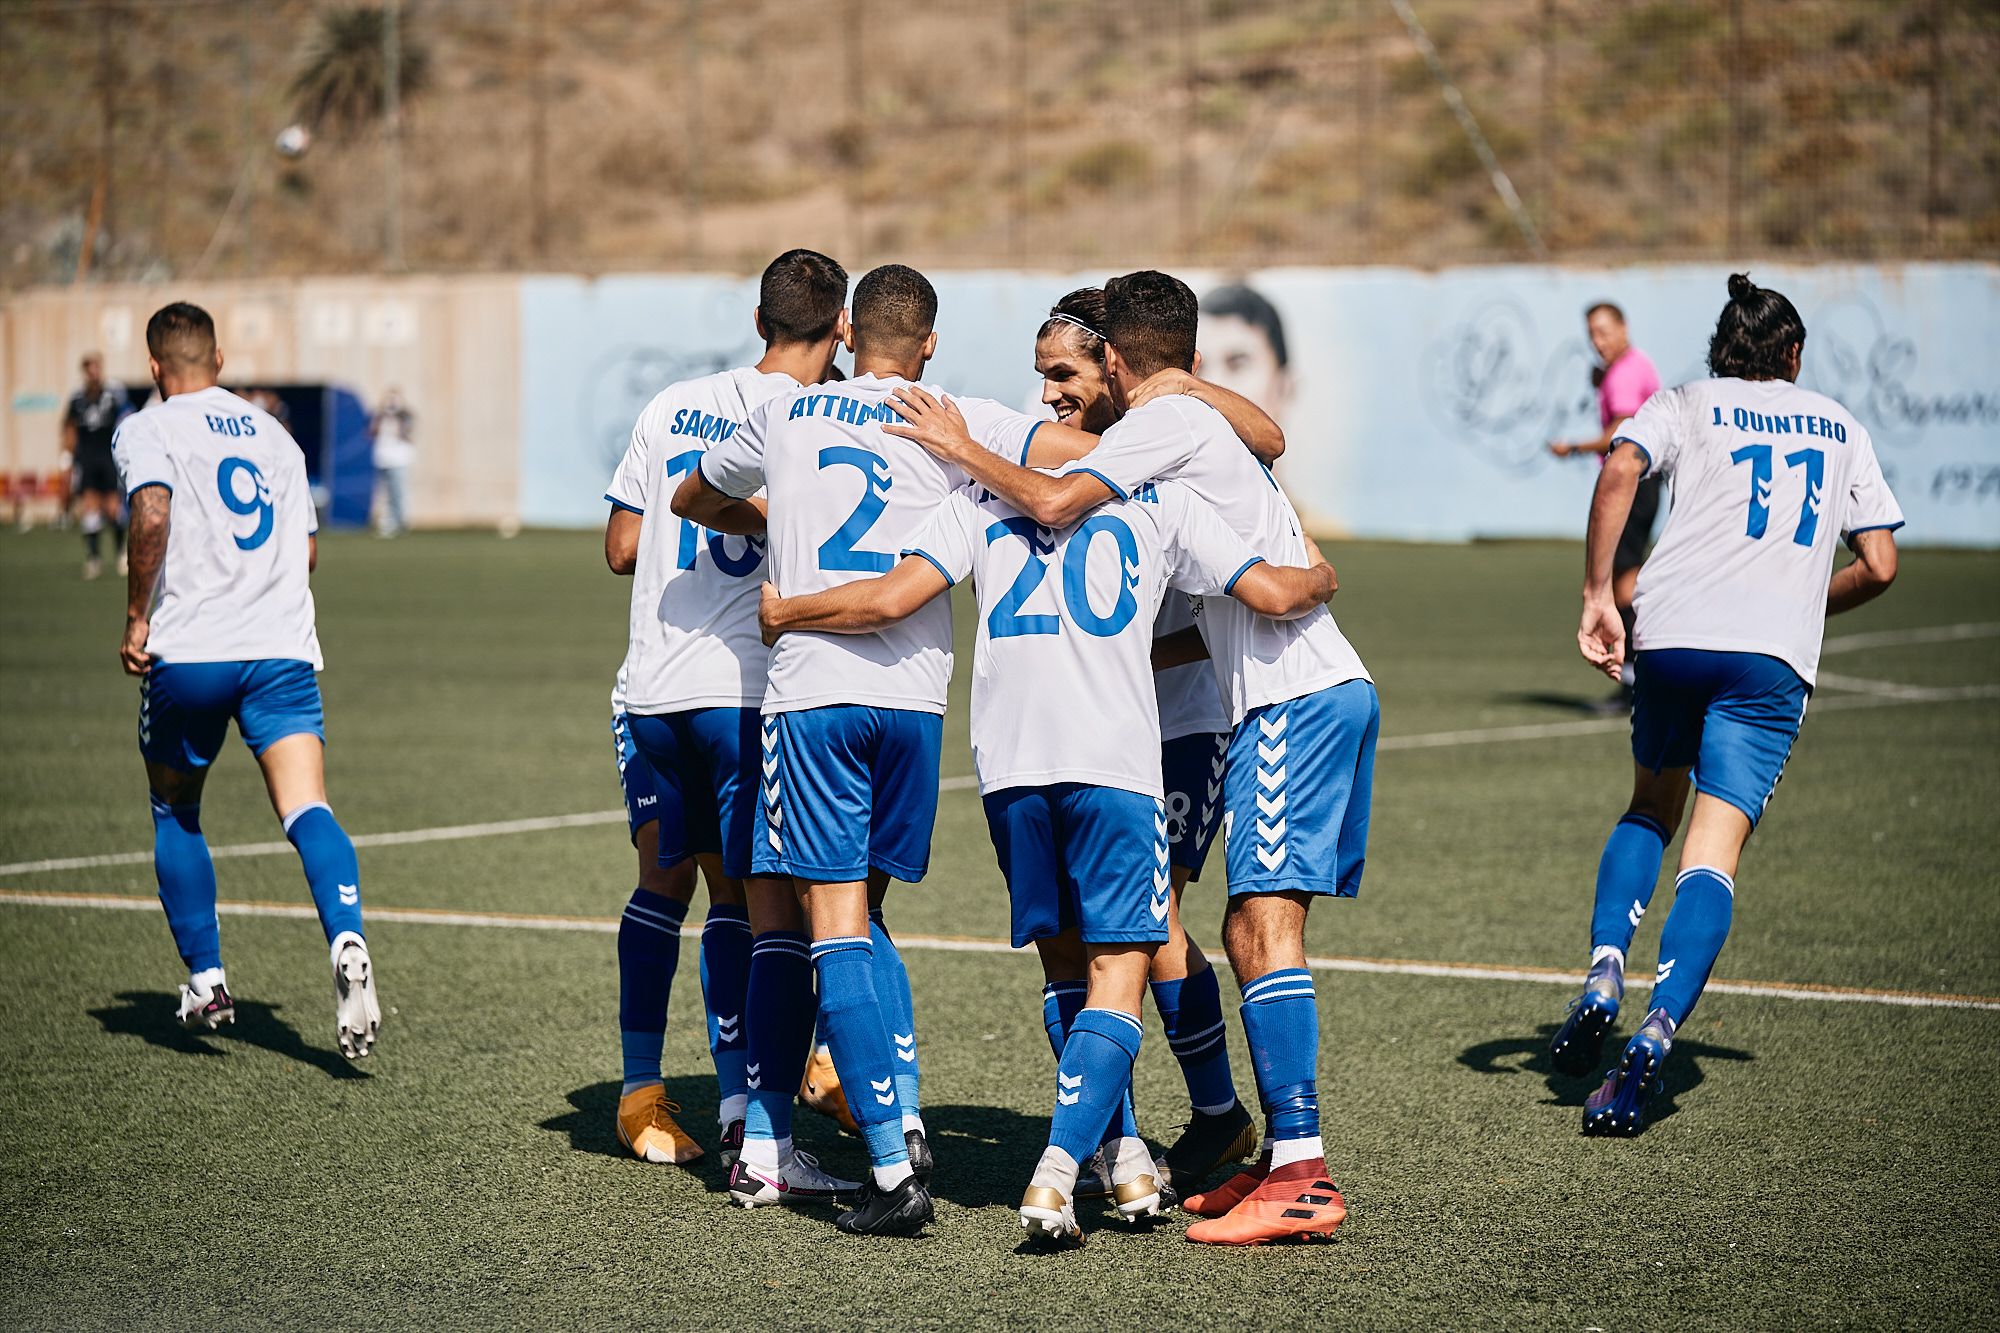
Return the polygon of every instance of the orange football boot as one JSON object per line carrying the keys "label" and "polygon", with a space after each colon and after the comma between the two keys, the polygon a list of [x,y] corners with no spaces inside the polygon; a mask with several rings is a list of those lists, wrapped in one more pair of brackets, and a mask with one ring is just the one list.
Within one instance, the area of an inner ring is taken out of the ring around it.
{"label": "orange football boot", "polygon": [[1292,1163],[1271,1171],[1260,1184],[1225,1215],[1198,1222],[1187,1231],[1187,1240],[1204,1244],[1249,1245],[1284,1239],[1330,1236],[1348,1214],[1345,1204],[1335,1185],[1326,1177],[1324,1160]]}
{"label": "orange football boot", "polygon": [[617,1135],[620,1143],[642,1160],[657,1163],[684,1164],[703,1156],[703,1150],[672,1116],[682,1108],[666,1097],[662,1084],[647,1084],[621,1096],[616,1119]]}
{"label": "orange football boot", "polygon": [[1180,1204],[1184,1211],[1206,1218],[1222,1217],[1246,1198],[1263,1182],[1270,1170],[1270,1154],[1267,1150],[1252,1164],[1213,1189],[1184,1197]]}
{"label": "orange football boot", "polygon": [[835,1121],[844,1133],[858,1135],[858,1127],[849,1107],[837,1072],[828,1049],[822,1045],[815,1045],[799,1089],[798,1100],[807,1107]]}

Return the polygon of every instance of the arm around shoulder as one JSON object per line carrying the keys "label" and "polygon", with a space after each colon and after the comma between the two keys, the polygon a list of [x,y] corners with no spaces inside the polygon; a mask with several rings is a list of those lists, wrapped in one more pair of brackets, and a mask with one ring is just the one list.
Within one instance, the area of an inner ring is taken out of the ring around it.
{"label": "arm around shoulder", "polygon": [[1319,563],[1307,568],[1272,565],[1260,559],[1238,574],[1228,589],[1229,594],[1254,611],[1274,619],[1296,619],[1327,603],[1338,590],[1337,576],[1331,564]]}

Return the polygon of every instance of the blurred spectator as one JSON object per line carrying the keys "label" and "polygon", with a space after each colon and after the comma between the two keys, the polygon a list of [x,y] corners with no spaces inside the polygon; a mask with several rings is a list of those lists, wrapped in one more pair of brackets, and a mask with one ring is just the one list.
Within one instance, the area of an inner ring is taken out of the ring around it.
{"label": "blurred spectator", "polygon": [[62,422],[62,449],[74,477],[73,490],[81,506],[80,525],[87,549],[83,578],[93,580],[102,574],[101,531],[108,521],[113,531],[118,572],[122,575],[126,570],[123,494],[119,471],[111,448],[118,422],[133,409],[124,385],[104,379],[102,355],[91,351],[81,361],[83,385],[69,398]]}
{"label": "blurred spectator", "polygon": [[[1598,302],[1586,311],[1587,330],[1599,363],[1591,372],[1598,394],[1601,430],[1598,436],[1581,442],[1552,442],[1548,449],[1558,457],[1593,455],[1601,466],[1620,425],[1637,411],[1661,386],[1657,371],[1647,355],[1632,345],[1622,309],[1609,302]],[[1624,620],[1628,644],[1634,628],[1632,602],[1639,569],[1647,553],[1660,504],[1661,481],[1650,474],[1640,482],[1614,557],[1613,596]],[[1634,671],[1628,660],[1622,680],[1619,701],[1629,703]]]}
{"label": "blurred spectator", "polygon": [[407,475],[416,455],[413,437],[413,415],[403,401],[399,389],[392,387],[385,394],[379,408],[371,420],[369,429],[373,442],[373,455],[380,486],[381,506],[378,516],[378,534],[384,537],[397,536],[407,530]]}
{"label": "blurred spectator", "polygon": [[290,433],[292,429],[292,424],[287,403],[282,396],[272,389],[266,388],[253,388],[246,391],[243,396],[255,406],[267,413]]}

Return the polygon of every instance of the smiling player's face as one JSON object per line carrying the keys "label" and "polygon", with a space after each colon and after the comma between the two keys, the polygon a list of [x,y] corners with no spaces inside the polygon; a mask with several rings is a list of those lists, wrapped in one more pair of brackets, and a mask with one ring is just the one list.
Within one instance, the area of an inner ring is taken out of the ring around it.
{"label": "smiling player's face", "polygon": [[1059,422],[1099,435],[1115,423],[1117,415],[1104,369],[1081,345],[1084,336],[1060,328],[1037,341],[1035,367],[1043,382],[1041,401],[1053,409]]}

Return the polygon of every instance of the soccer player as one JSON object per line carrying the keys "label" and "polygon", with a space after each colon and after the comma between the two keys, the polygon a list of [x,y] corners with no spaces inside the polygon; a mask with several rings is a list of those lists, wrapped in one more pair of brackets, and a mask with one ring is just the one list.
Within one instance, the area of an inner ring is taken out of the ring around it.
{"label": "soccer player", "polygon": [[635,889],[620,926],[621,1019],[626,1071],[618,1118],[620,1141],[648,1160],[691,1161],[701,1151],[673,1119],[659,1069],[668,998],[697,862],[710,889],[710,905],[701,941],[701,973],[719,1089],[723,1152],[731,1161],[730,1197],[741,1204],[830,1201],[854,1191],[790,1147],[790,1095],[803,1073],[813,1018],[812,979],[799,905],[788,878],[754,875],[751,854],[760,754],[757,734],[769,659],[755,617],[764,563],[764,540],[711,531],[662,511],[668,489],[695,470],[705,451],[730,438],[760,405],[822,379],[845,328],[846,271],[834,260],[810,250],[793,250],[774,259],[764,271],[753,321],[767,348],[758,364],[672,385],[645,407],[610,489],[606,547],[612,569],[634,574],[628,651],[622,672],[626,726],[658,794],[657,859],[668,880]]}
{"label": "soccer player", "polygon": [[[980,625],[975,653],[972,729],[975,762],[990,833],[1011,893],[1014,947],[1037,943],[1050,984],[1085,981],[1052,944],[1073,930],[1088,953],[1086,992],[1060,1043],[1057,1093],[1050,1138],[1019,1212],[1032,1238],[1072,1244],[1081,1239],[1073,1205],[1080,1164],[1098,1145],[1125,1102],[1142,1032],[1139,1016],[1153,954],[1169,935],[1168,815],[1156,745],[1159,723],[1151,678],[1151,622],[1168,590],[1233,597],[1268,615],[1293,616],[1321,606],[1336,588],[1330,567],[1279,569],[1267,565],[1193,493],[1170,483],[1107,504],[1067,530],[1044,529],[984,488],[969,486],[950,494],[889,574],[786,600],[767,585],[762,617],[767,632],[876,633],[919,611],[970,573],[976,578]],[[1118,1211],[1129,1220],[1158,1213],[1163,1198],[1143,1142],[1133,1135],[1116,1142],[1146,1166],[1115,1194]]]}
{"label": "soccer player", "polygon": [[[1623,996],[1625,957],[1693,788],[1695,795],[1648,1014],[1583,1113],[1585,1133],[1635,1135],[1671,1044],[1699,999],[1731,924],[1737,863],[1783,772],[1812,690],[1827,617],[1878,597],[1895,578],[1901,512],[1884,479],[1866,429],[1838,402],[1795,386],[1806,330],[1791,302],[1740,274],[1733,276],[1707,355],[1712,377],[1657,394],[1621,430],[1595,491],[1588,533],[1579,647],[1585,659],[1614,678],[1627,659],[1627,640],[1612,588],[1615,549],[1641,479],[1668,476],[1675,497],[1660,543],[1638,579],[1633,797],[1607,842],[1598,869],[1586,986],[1551,1044],[1555,1067],[1571,1075],[1593,1071]],[[1856,559],[1833,573],[1835,546],[1844,538]]]}
{"label": "soccer player", "polygon": [[101,533],[107,522],[112,530],[119,574],[127,573],[126,532],[118,466],[113,455],[113,437],[119,422],[133,410],[124,385],[104,379],[102,355],[93,351],[82,358],[83,385],[69,397],[62,423],[62,450],[71,457],[75,491],[81,502],[80,526],[86,546],[85,579],[96,579],[102,574]]}
{"label": "soccer player", "polygon": [[[1602,466],[1622,423],[1636,413],[1660,387],[1660,379],[1651,359],[1631,343],[1623,310],[1611,302],[1598,302],[1586,311],[1587,332],[1599,362],[1592,375],[1598,392],[1601,432],[1587,442],[1553,442],[1549,447],[1554,456],[1594,455]],[[1629,641],[1634,625],[1632,606],[1637,577],[1651,540],[1661,499],[1660,478],[1649,476],[1641,481],[1614,553],[1612,589]],[[1620,679],[1619,694],[1611,701],[1620,712],[1631,704],[1632,664],[1628,662]]]}
{"label": "soccer player", "polygon": [[[914,884],[926,873],[936,806],[942,722],[952,658],[950,604],[938,601],[904,622],[872,635],[786,634],[772,649],[760,739],[764,779],[753,863],[756,873],[794,877],[804,898],[820,995],[820,1027],[870,1155],[871,1171],[860,1205],[836,1219],[842,1230],[860,1234],[915,1234],[934,1214],[926,1183],[929,1154],[912,1078],[896,1076],[915,1064],[914,1029],[907,1016],[907,981],[882,976],[875,962],[892,944],[871,911],[891,878]],[[767,488],[770,581],[803,594],[888,571],[911,536],[964,480],[963,473],[882,429],[897,417],[889,395],[913,383],[935,351],[936,294],[921,273],[889,264],[864,275],[853,294],[850,339],[856,373],[844,382],[797,391],[776,399],[704,455],[674,497],[673,512],[721,531],[757,532],[767,523],[746,498]],[[1021,458],[1040,434],[1082,451],[1088,438],[984,400],[968,400],[964,409],[986,446]]]}
{"label": "soccer player", "polygon": [[156,877],[170,928],[190,975],[181,989],[180,1020],[210,1030],[235,1017],[221,956],[214,869],[200,826],[200,793],[232,718],[260,765],[274,810],[298,852],[329,944],[339,1048],[350,1059],[369,1055],[381,1021],[372,962],[364,937],[355,849],[326,803],[322,704],[315,673],[322,665],[308,575],[316,563],[316,522],[301,449],[272,418],[216,383],[223,363],[211,317],[197,306],[176,302],[157,311],[147,323],[148,364],[161,400],[122,423],[113,447],[132,516],[128,612],[120,659],[128,673],[141,677],[139,740],[151,792]]}
{"label": "soccer player", "polygon": [[[1318,1016],[1312,978],[1305,966],[1304,924],[1313,897],[1356,895],[1364,865],[1379,705],[1364,667],[1324,607],[1294,621],[1273,622],[1230,599],[1204,598],[1200,627],[1234,720],[1222,787],[1229,890],[1223,940],[1243,996],[1242,1014],[1267,1123],[1267,1152],[1256,1166],[1184,1205],[1208,1218],[1187,1233],[1196,1242],[1248,1244],[1291,1236],[1330,1233],[1345,1218],[1345,1204],[1326,1175],[1317,1103]],[[1287,498],[1212,409],[1179,393],[1128,411],[1091,453],[1058,477],[1031,471],[974,448],[949,409],[912,387],[897,394],[907,425],[892,428],[959,466],[1042,526],[1065,528],[1110,498],[1125,499],[1147,481],[1179,480],[1210,504],[1251,547],[1287,564],[1305,564],[1313,550]],[[1172,276],[1148,271],[1114,279],[1106,285],[1106,367],[1120,402],[1161,370],[1192,371],[1197,317],[1194,293]]]}
{"label": "soccer player", "polygon": [[[1256,1147],[1256,1128],[1237,1097],[1230,1070],[1218,980],[1203,950],[1184,931],[1181,904],[1186,885],[1198,876],[1219,823],[1220,794],[1230,722],[1212,668],[1203,661],[1161,670],[1155,677],[1169,835],[1172,889],[1167,939],[1154,954],[1149,976],[1152,996],[1189,1091],[1191,1120],[1164,1155],[1170,1185],[1184,1194],[1220,1166],[1248,1156]],[[1104,361],[1104,293],[1092,286],[1068,293],[1052,308],[1036,339],[1036,370],[1043,378],[1043,401],[1063,421],[1100,436],[1119,419]],[[1057,1055],[1067,1022],[1084,1000],[1081,980],[1051,978],[1049,984]],[[1190,394],[1230,414],[1238,398],[1186,375],[1160,375],[1146,385]],[[1156,639],[1194,626],[1188,597],[1169,593],[1162,601],[1153,629]],[[1100,1155],[1087,1162],[1080,1197],[1115,1193],[1114,1167]],[[1258,459],[1269,466],[1284,452],[1282,432],[1261,433],[1232,421]],[[1081,941],[1074,941],[1071,968],[1081,978]]]}

